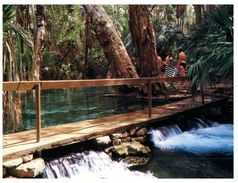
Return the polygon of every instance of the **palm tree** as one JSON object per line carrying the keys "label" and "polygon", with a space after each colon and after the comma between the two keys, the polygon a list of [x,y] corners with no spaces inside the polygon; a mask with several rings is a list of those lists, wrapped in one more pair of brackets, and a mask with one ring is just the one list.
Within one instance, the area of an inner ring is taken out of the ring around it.
{"label": "palm tree", "polygon": [[[27,63],[30,64],[32,63],[32,59],[31,55],[33,46],[29,33],[25,31],[22,27],[17,24],[16,17],[16,13],[17,13],[15,5],[4,5],[3,8],[3,68],[4,80],[11,81],[18,81],[22,79],[23,61],[23,60],[27,60]],[[13,126],[13,132],[17,129],[21,120],[20,96],[20,92],[4,92],[3,99],[3,109],[4,123],[9,123],[5,126]]]}
{"label": "palm tree", "polygon": [[206,22],[202,25],[197,30],[192,33],[192,38],[190,41],[190,52],[197,53],[193,55],[196,57],[197,62],[190,66],[189,71],[189,76],[192,80],[191,88],[193,93],[200,82],[202,88],[208,85],[213,85],[214,80],[210,79],[215,75],[217,75],[223,78],[233,78],[233,6],[223,6],[215,9],[207,15],[206,14],[207,18],[205,18]]}

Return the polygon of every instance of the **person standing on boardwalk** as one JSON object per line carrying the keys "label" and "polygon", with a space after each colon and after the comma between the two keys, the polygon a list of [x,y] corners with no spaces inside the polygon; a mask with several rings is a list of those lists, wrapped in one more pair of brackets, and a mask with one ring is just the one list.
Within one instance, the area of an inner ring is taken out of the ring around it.
{"label": "person standing on boardwalk", "polygon": [[170,52],[169,52],[166,58],[165,65],[166,65],[170,66],[171,64],[172,57],[172,53]]}
{"label": "person standing on boardwalk", "polygon": [[177,47],[178,55],[178,59],[176,63],[175,62],[175,67],[177,68],[179,72],[179,76],[185,76],[185,70],[187,63],[187,59],[185,54],[182,48],[180,46],[178,49]]}

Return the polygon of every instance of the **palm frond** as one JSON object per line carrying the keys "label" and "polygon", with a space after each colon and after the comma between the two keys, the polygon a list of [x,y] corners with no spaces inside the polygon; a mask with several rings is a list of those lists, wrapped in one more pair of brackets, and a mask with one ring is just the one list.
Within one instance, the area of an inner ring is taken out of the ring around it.
{"label": "palm frond", "polygon": [[16,11],[16,6],[14,5],[4,5],[3,8],[3,28],[5,23],[6,24],[10,22],[13,18],[15,16],[16,12],[15,9]]}

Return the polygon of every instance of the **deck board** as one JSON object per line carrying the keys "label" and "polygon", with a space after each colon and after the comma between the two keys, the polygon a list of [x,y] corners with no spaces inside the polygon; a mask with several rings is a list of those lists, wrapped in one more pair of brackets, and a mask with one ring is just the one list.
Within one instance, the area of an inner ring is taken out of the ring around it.
{"label": "deck board", "polygon": [[[110,116],[101,118],[93,119],[71,123],[61,125],[42,128],[41,132],[41,141],[38,143],[36,143],[36,131],[32,130],[11,134],[3,135],[3,161],[16,158],[25,155],[38,151],[46,149],[50,149],[56,147],[79,142],[114,133],[129,129],[135,126],[139,126],[146,125],[153,122],[170,117],[173,115],[200,107],[205,106],[201,104],[201,100],[198,96],[195,100],[191,100],[191,98],[157,107],[152,107],[152,115],[150,119],[148,116],[148,110],[146,109],[128,113],[115,115]],[[224,98],[220,99],[212,98],[210,97],[205,99],[205,105],[206,105],[224,100]]]}

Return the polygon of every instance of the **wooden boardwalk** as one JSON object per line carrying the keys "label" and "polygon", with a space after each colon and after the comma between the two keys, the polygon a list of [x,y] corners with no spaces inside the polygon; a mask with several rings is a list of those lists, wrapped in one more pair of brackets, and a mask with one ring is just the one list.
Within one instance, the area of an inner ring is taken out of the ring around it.
{"label": "wooden boardwalk", "polygon": [[[36,134],[36,130],[31,130],[12,134],[4,135],[3,138],[3,161],[16,158],[25,155],[46,149],[50,149],[56,147],[79,142],[84,141],[98,137],[111,134],[117,132],[123,131],[129,129],[134,126],[140,126],[159,121],[170,117],[176,114],[204,106],[201,103],[200,96],[194,100],[190,98],[181,101],[152,108],[152,115],[150,119],[148,116],[148,109],[140,110],[133,112],[105,117],[101,118],[82,121],[78,122],[70,123],[62,125],[43,128],[41,132],[41,141],[37,143],[35,138]],[[224,98],[220,99],[210,98],[205,98],[205,105],[215,104],[217,102],[221,102]]]}

